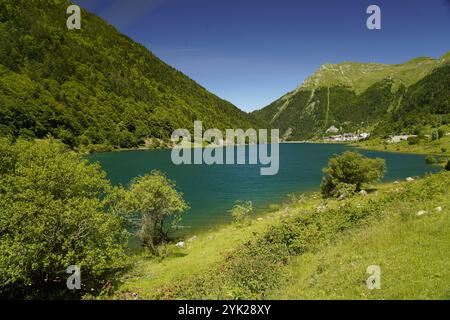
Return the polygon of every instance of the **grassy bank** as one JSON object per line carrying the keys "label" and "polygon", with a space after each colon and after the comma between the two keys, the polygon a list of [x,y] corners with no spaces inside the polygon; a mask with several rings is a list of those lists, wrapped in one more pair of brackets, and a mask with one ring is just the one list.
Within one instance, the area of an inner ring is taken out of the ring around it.
{"label": "grassy bank", "polygon": [[393,152],[412,153],[428,155],[433,155],[437,157],[441,157],[446,159],[450,157],[450,136],[446,136],[442,138],[434,141],[422,140],[417,144],[410,145],[407,141],[403,141],[396,143],[388,143],[383,139],[379,138],[375,139],[372,139],[351,144],[353,146],[365,149],[372,150],[384,151]]}
{"label": "grassy bank", "polygon": [[[114,297],[122,299],[136,298],[151,299],[259,299],[266,298],[313,299],[320,298],[385,299],[432,298],[445,299],[450,297],[450,236],[447,231],[450,226],[450,199],[448,192],[450,185],[450,173],[441,173],[417,181],[377,185],[377,190],[367,195],[357,195],[342,201],[332,200],[324,201],[319,195],[301,196],[248,225],[230,225],[186,243],[186,248],[179,249],[172,245],[167,247],[166,256],[161,259],[142,256],[137,257],[134,269],[122,279],[123,283],[114,293]],[[369,291],[365,283],[367,266],[376,264],[382,268],[382,290]],[[422,209],[428,213],[417,216]],[[436,207],[443,208],[438,213]]]}

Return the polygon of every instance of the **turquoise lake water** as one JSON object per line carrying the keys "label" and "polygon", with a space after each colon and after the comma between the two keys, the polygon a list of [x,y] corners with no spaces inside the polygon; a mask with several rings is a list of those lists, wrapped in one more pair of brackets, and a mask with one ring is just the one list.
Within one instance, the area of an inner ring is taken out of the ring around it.
{"label": "turquoise lake water", "polygon": [[[113,184],[127,185],[131,179],[157,169],[165,172],[170,179],[176,181],[177,189],[183,193],[191,208],[184,216],[182,226],[191,233],[224,223],[230,220],[228,212],[236,200],[253,201],[254,207],[258,210],[266,208],[269,204],[276,203],[286,200],[288,194],[318,190],[320,185],[322,174],[321,169],[327,165],[328,159],[333,155],[353,148],[340,144],[280,144],[280,166],[278,174],[274,176],[260,176],[260,165],[174,165],[171,160],[171,150],[155,150],[115,152],[91,155],[87,157],[90,162],[99,162]],[[381,157],[386,159],[388,170],[384,181],[392,181],[402,179],[411,176],[422,176],[429,172],[434,172],[440,169],[426,164],[423,155],[392,153],[358,150],[368,157]]]}

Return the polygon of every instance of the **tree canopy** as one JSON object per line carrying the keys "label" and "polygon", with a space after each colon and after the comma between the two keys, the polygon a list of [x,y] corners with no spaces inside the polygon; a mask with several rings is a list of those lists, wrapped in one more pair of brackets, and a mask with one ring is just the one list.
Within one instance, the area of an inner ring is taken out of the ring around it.
{"label": "tree canopy", "polygon": [[234,106],[212,94],[180,72],[164,63],[143,46],[134,42],[98,17],[82,9],[82,30],[68,30],[66,26],[66,10],[71,2],[64,0],[30,0],[26,1],[2,0],[0,4],[0,136],[10,136],[26,138],[44,138],[48,136],[56,137],[72,147],[94,150],[101,145],[103,149],[136,147],[150,137],[168,140],[172,132],[179,128],[191,129],[195,120],[202,120],[207,127],[220,129],[254,127],[251,117]]}
{"label": "tree canopy", "polygon": [[0,144],[0,297],[47,297],[70,296],[66,284],[66,269],[72,265],[80,266],[82,274],[82,289],[77,294],[100,290],[103,285],[125,267],[127,233],[124,227],[125,218],[112,211],[108,195],[113,189],[99,165],[90,165],[61,143],[52,140],[36,142],[19,141],[15,144],[2,138]]}
{"label": "tree canopy", "polygon": [[[167,178],[161,171],[152,171],[150,174],[133,179],[128,192],[124,198],[124,206],[129,213],[138,215],[138,220],[139,230],[138,235],[144,246],[154,252],[156,251],[156,246],[168,240],[168,235],[169,231],[177,227],[178,223],[181,221],[182,215],[188,208],[187,204],[184,200],[181,193],[176,190],[175,183]],[[170,225],[166,226],[167,219],[170,219]]]}
{"label": "tree canopy", "polygon": [[341,188],[349,189],[353,191],[357,191],[361,189],[362,184],[377,181],[384,177],[386,170],[386,165],[385,160],[380,158],[372,159],[364,156],[357,152],[346,151],[340,155],[333,156],[329,161],[328,166],[323,169],[325,175],[322,184],[322,192],[325,196],[338,195]]}

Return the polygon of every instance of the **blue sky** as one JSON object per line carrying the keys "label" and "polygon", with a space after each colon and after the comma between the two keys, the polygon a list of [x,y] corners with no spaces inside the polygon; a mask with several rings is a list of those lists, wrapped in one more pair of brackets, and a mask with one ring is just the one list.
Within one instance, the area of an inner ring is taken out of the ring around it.
{"label": "blue sky", "polygon": [[[418,56],[438,57],[450,50],[450,0],[348,0],[342,1],[328,0],[129,0],[75,0],[74,2],[102,17],[136,41],[144,45],[161,59],[184,73],[212,92],[246,111],[250,111],[263,107],[299,85],[321,65],[328,62],[335,63],[345,61],[401,63]],[[380,6],[382,13],[382,30],[368,30],[366,26],[366,8],[372,4]]]}

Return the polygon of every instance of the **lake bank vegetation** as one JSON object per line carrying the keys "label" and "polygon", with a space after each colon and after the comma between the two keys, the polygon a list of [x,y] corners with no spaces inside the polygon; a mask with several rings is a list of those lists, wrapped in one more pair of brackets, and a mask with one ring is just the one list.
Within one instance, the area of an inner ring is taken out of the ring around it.
{"label": "lake bank vegetation", "polygon": [[[176,189],[175,182],[168,180],[164,174],[156,171],[135,179],[127,186],[112,186],[98,165],[88,163],[62,143],[51,140],[33,142],[0,140],[0,253],[0,296],[5,298],[166,299],[192,298],[197,299],[258,299],[284,296],[277,292],[288,274],[294,278],[289,294],[296,292],[295,284],[302,285],[293,268],[306,256],[311,259],[337,241],[366,230],[370,232],[382,227],[388,232],[393,226],[384,222],[391,221],[397,225],[413,223],[420,216],[437,216],[430,221],[430,230],[439,229],[448,223],[448,191],[450,176],[445,172],[408,182],[382,184],[376,183],[384,175],[385,167],[383,160],[366,158],[356,153],[348,152],[332,158],[324,171],[324,181],[331,182],[332,188],[324,188],[322,193],[296,195],[284,204],[271,206],[264,215],[252,216],[253,207],[251,202],[237,202],[229,213],[236,222],[209,232],[183,240],[171,238],[170,232],[175,229],[188,205]],[[72,265],[79,265],[82,271],[82,290],[73,292],[66,289],[66,268]],[[139,253],[131,252],[127,242],[134,231],[145,250]],[[448,242],[448,235],[439,233],[437,239],[431,233],[426,237],[427,245],[442,245]],[[440,281],[448,281],[447,274],[442,271],[433,283],[442,288]],[[421,246],[413,246],[407,249],[412,253],[412,259],[419,257]],[[426,297],[443,297],[440,290],[435,296],[430,292]],[[359,282],[351,290],[364,290]],[[425,270],[420,279],[431,276]],[[403,239],[394,239],[400,247]],[[317,292],[311,292],[311,297],[319,296]],[[403,297],[399,290],[396,297]]]}

